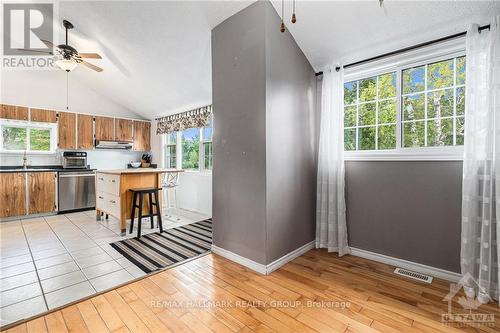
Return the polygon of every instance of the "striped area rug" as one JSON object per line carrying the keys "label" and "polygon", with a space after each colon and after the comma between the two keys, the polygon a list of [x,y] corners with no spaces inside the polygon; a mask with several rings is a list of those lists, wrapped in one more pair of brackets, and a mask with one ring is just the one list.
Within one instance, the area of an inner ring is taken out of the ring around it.
{"label": "striped area rug", "polygon": [[142,235],[140,239],[132,238],[115,242],[110,244],[112,247],[146,273],[152,272],[210,251],[212,242],[212,220],[208,219],[202,221],[170,229],[165,229],[163,233],[158,232]]}

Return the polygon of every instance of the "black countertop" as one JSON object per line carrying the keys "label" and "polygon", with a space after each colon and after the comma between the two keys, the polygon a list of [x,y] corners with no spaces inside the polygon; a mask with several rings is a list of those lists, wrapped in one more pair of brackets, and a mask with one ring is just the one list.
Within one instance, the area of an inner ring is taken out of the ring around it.
{"label": "black countertop", "polygon": [[0,166],[0,173],[26,172],[72,172],[93,171],[97,170],[89,167],[85,168],[69,169],[65,169],[60,165],[47,165],[45,166],[30,166],[25,169],[21,166]]}

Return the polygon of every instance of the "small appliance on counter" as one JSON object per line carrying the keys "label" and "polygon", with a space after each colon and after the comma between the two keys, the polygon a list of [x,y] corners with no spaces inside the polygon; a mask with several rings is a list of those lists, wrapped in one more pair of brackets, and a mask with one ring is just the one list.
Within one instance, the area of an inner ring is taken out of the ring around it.
{"label": "small appliance on counter", "polygon": [[83,169],[87,168],[87,152],[71,151],[64,151],[62,157],[63,157],[62,166],[65,169]]}

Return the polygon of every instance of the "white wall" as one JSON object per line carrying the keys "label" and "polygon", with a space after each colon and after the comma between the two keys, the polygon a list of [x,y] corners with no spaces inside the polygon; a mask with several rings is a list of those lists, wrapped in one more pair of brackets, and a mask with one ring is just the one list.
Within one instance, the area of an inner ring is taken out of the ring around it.
{"label": "white wall", "polygon": [[[204,214],[208,216],[212,216],[212,172],[195,172],[189,171],[181,174],[177,191],[178,201],[179,208]],[[156,125],[153,120],[151,138],[151,143],[153,159],[153,163],[158,163],[159,166],[164,167],[164,162],[162,148],[162,139],[160,135],[156,135]]]}
{"label": "white wall", "polygon": [[[0,103],[59,110],[65,112],[67,103],[67,91],[69,111],[88,114],[105,115],[142,119],[143,117],[124,106],[102,95],[90,86],[81,83],[70,73],[67,75],[63,70],[1,70],[1,76]],[[67,78],[69,79],[67,88]]]}

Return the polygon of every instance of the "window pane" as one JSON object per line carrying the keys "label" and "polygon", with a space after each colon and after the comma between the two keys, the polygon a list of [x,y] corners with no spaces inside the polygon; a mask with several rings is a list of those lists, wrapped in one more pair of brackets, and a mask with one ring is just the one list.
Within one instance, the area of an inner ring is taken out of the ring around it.
{"label": "window pane", "polygon": [[4,126],[2,127],[3,143],[3,149],[8,150],[27,150],[27,132],[26,128],[14,127]]}
{"label": "window pane", "polygon": [[453,116],[453,89],[447,89],[445,90],[441,90],[428,93],[427,118],[436,118],[440,117]]}
{"label": "window pane", "polygon": [[167,166],[165,167],[170,168],[176,168],[176,146],[174,145],[171,145],[167,146],[167,160],[166,158]]}
{"label": "window pane", "polygon": [[182,131],[182,169],[199,169],[199,128],[193,128]]}
{"label": "window pane", "polygon": [[404,147],[421,147],[425,146],[425,133],[424,124],[423,120],[418,122],[409,122],[403,124],[403,141]]}
{"label": "window pane", "polygon": [[457,83],[455,84],[460,85],[465,85],[465,83],[466,77],[465,79],[466,71],[466,56],[457,58],[456,62],[457,66],[457,73],[456,75]]}
{"label": "window pane", "polygon": [[393,100],[388,100],[380,102],[379,103],[378,118],[378,122],[379,124],[386,123],[395,123],[396,121],[396,102],[393,98]]}
{"label": "window pane", "polygon": [[456,123],[456,145],[463,145],[464,143],[465,122],[465,119],[462,117],[458,117],[455,119]]}
{"label": "window pane", "polygon": [[33,128],[31,129],[30,130],[30,150],[39,151],[50,151],[50,132],[52,132],[48,129],[39,129]]}
{"label": "window pane", "polygon": [[361,104],[359,107],[359,125],[371,125],[375,124],[376,118],[375,120],[376,112],[376,103],[375,102],[371,103]]}
{"label": "window pane", "polygon": [[177,132],[172,132],[174,133],[170,133],[168,134],[167,143],[170,144],[176,144],[177,140]]}
{"label": "window pane", "polygon": [[353,104],[357,102],[357,81],[352,81],[354,82],[349,82],[344,84],[344,104],[346,105]]}
{"label": "window pane", "polygon": [[206,141],[212,141],[213,129],[213,116],[210,116],[208,126],[203,128],[203,140]]}
{"label": "window pane", "polygon": [[365,79],[359,81],[359,94],[360,102],[369,101],[375,100],[376,94],[376,77],[374,77]]}
{"label": "window pane", "polygon": [[213,159],[212,148],[212,143],[210,142],[206,142],[208,143],[204,143],[204,169],[206,169],[211,170],[212,168]]}
{"label": "window pane", "polygon": [[395,73],[390,73],[378,76],[378,99],[390,98],[396,96],[396,73],[394,72]]}
{"label": "window pane", "polygon": [[344,132],[344,149],[345,151],[356,150],[356,130],[355,128],[353,129],[345,129]]}
{"label": "window pane", "polygon": [[363,128],[359,128],[359,149],[362,150],[374,150],[375,148],[375,127],[365,127]]}
{"label": "window pane", "polygon": [[403,120],[408,120],[425,119],[425,106],[424,102],[425,94],[413,94],[415,95],[410,95],[403,97]]}
{"label": "window pane", "polygon": [[453,145],[453,118],[441,119],[436,119],[427,121],[427,146],[440,146]]}
{"label": "window pane", "polygon": [[405,94],[424,91],[425,87],[425,69],[423,66],[412,68],[403,70],[402,74],[403,78],[403,94]]}
{"label": "window pane", "polygon": [[460,88],[456,88],[456,114],[459,115],[464,115],[465,113],[465,87],[458,87]]}
{"label": "window pane", "polygon": [[384,126],[379,126],[378,129],[378,149],[395,149],[396,147],[396,125],[386,125]]}
{"label": "window pane", "polygon": [[453,59],[448,60],[430,64],[428,65],[427,80],[428,90],[433,89],[444,88],[453,86],[454,72]]}
{"label": "window pane", "polygon": [[344,108],[344,127],[349,127],[356,126],[356,106],[349,106]]}

